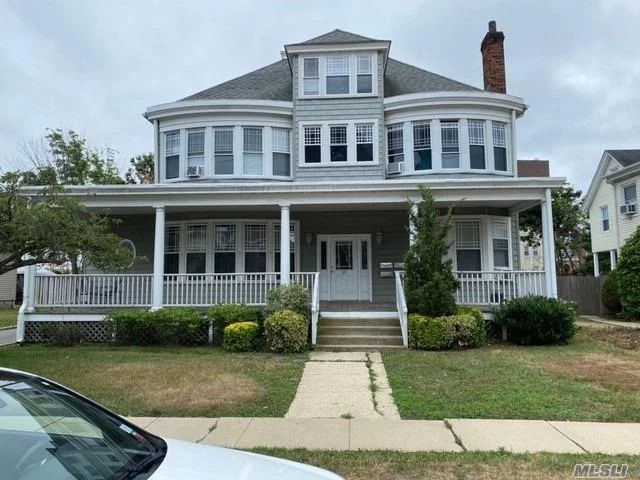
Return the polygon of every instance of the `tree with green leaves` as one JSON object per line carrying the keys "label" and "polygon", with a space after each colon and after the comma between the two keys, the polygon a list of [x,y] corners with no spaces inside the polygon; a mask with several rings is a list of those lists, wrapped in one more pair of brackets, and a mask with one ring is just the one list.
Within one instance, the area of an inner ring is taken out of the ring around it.
{"label": "tree with green leaves", "polygon": [[130,159],[130,167],[125,175],[125,182],[131,184],[150,184],[154,183],[154,155],[151,153],[144,153]]}
{"label": "tree with green leaves", "polygon": [[634,233],[628,238],[620,250],[619,260],[616,269],[614,270],[620,296],[620,300],[623,308],[623,315],[633,319],[640,319],[640,227],[638,227]]}
{"label": "tree with green leaves", "polygon": [[404,257],[405,269],[405,292],[408,310],[412,313],[435,317],[454,314],[456,309],[455,298],[455,293],[458,287],[458,282],[453,273],[453,262],[448,256],[448,252],[451,245],[447,240],[449,232],[452,226],[452,208],[441,218],[430,189],[421,185],[420,190],[422,201],[418,203],[409,202],[409,226],[413,241]]}
{"label": "tree with green leaves", "polygon": [[[566,273],[575,275],[581,272],[580,266],[590,249],[590,232],[588,218],[582,207],[581,192],[568,183],[552,192],[553,226],[554,234],[556,270],[559,275]],[[520,229],[526,233],[520,238],[530,246],[539,246],[542,239],[541,207],[539,205],[520,213]]]}
{"label": "tree with green leaves", "polygon": [[103,271],[123,271],[132,264],[131,252],[122,246],[120,237],[112,233],[112,226],[118,222],[105,214],[90,213],[76,200],[65,193],[64,188],[57,184],[47,185],[38,190],[31,189],[27,192],[23,189],[31,179],[30,173],[12,172],[0,177],[0,251],[0,274],[25,266],[43,263],[60,265],[70,263],[73,273],[80,273],[87,262]]}

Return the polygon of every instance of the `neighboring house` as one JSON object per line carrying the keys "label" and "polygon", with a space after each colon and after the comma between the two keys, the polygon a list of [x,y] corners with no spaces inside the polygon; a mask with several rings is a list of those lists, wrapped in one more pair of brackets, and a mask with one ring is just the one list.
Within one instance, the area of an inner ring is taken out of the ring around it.
{"label": "neighboring house", "polygon": [[14,270],[1,275],[0,276],[0,307],[12,307],[15,305],[17,284],[17,272]]}
{"label": "neighboring house", "polygon": [[[629,237],[640,226],[640,212],[638,212],[638,186],[640,182],[640,150],[605,150],[592,180],[585,199],[584,208],[588,211],[590,219],[592,251],[594,258],[594,275],[599,277],[603,263],[611,268],[615,268],[620,249]],[[608,261],[603,262],[603,256],[608,257]]]}
{"label": "neighboring house", "polygon": [[[542,271],[544,268],[544,261],[542,253],[542,246],[529,246],[525,241],[520,241],[520,267],[522,270],[537,271]],[[521,231],[519,235],[523,235],[526,233]]]}
{"label": "neighboring house", "polygon": [[[313,299],[313,342],[318,314],[328,318],[343,309],[359,319],[365,310],[378,310],[377,314],[399,318],[406,346],[402,261],[410,242],[406,199],[419,200],[419,185],[428,185],[442,211],[455,204],[451,254],[459,281],[458,302],[488,309],[506,299],[533,293],[556,296],[554,261],[545,272],[521,272],[518,232],[518,212],[542,203],[545,238],[551,238],[551,190],[562,185],[565,180],[528,172],[528,163],[516,162],[516,122],[527,110],[523,98],[507,95],[502,34],[492,21],[481,44],[485,89],[479,89],[389,57],[391,43],[337,30],[303,42],[286,45],[280,61],[173,102],[149,107],[144,116],[153,125],[156,183],[151,185],[75,186],[68,189],[92,211],[107,207],[122,220],[117,231],[145,261],[137,262],[129,274],[35,277],[24,316],[28,339],[31,325],[54,319],[98,319],[109,309],[185,305],[204,307],[217,303],[263,304],[266,291],[280,283],[298,282],[309,286]],[[553,241],[546,243],[545,256],[553,259]]]}

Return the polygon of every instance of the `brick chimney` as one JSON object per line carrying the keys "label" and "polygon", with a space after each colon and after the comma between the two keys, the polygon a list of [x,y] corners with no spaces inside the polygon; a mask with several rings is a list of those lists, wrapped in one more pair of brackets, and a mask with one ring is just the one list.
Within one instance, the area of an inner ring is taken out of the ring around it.
{"label": "brick chimney", "polygon": [[486,91],[506,94],[506,81],[504,55],[504,33],[501,31],[497,31],[496,22],[493,20],[488,23],[488,30],[481,44],[481,49],[483,64],[484,89]]}

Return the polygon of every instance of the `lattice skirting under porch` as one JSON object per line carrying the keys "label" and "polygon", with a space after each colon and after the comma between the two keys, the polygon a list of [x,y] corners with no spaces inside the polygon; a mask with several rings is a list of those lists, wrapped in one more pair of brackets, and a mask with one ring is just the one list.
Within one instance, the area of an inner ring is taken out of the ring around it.
{"label": "lattice skirting under porch", "polygon": [[[83,330],[85,337],[85,341],[95,343],[103,343],[109,341],[111,337],[107,332],[105,326],[99,321],[63,321],[61,322],[54,322],[59,325],[74,325],[79,326]],[[37,343],[45,341],[45,339],[40,331],[41,326],[52,323],[45,321],[31,321],[25,320],[24,341],[26,343]]]}

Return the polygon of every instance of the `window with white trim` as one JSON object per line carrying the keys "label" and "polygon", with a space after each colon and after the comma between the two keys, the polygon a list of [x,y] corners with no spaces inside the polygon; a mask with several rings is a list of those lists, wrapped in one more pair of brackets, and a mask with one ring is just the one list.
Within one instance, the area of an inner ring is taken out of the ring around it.
{"label": "window with white trim", "polygon": [[319,58],[315,57],[303,59],[303,91],[304,95],[319,95],[320,91],[319,89],[320,85],[319,70]]}
{"label": "window with white trim", "polygon": [[357,93],[372,93],[373,89],[372,55],[360,55],[356,57],[357,67]]}
{"label": "window with white trim", "polygon": [[330,56],[326,58],[326,94],[349,94],[350,88],[349,82],[350,72],[349,63],[350,65],[350,56]]}
{"label": "window with white trim", "polygon": [[457,220],[455,223],[455,229],[456,267],[457,271],[482,271],[482,260],[480,228],[480,220]]}
{"label": "window with white trim", "polygon": [[[280,264],[281,262],[281,253],[280,223],[274,225],[273,235],[274,257],[274,272],[281,272]],[[290,252],[290,272],[297,271],[296,266],[296,228],[295,224],[290,224],[290,246],[289,244]]]}
{"label": "window with white trim", "polygon": [[235,273],[236,269],[236,224],[214,224],[214,273]]}
{"label": "window with white trim", "polygon": [[414,159],[414,170],[432,170],[431,134],[429,122],[413,123],[413,137]]}
{"label": "window with white trim", "polygon": [[371,162],[374,160],[373,155],[373,123],[366,123],[364,124],[355,124],[356,142],[356,162]]}
{"label": "window with white trim", "polygon": [[231,127],[214,127],[214,171],[215,175],[233,175],[234,171],[233,140],[234,129]]}
{"label": "window with white trim", "polygon": [[283,128],[272,128],[273,156],[272,160],[273,164],[273,175],[278,176],[284,176],[289,177],[291,174],[291,159],[290,150],[291,152],[290,130]]}
{"label": "window with white trim", "polygon": [[533,250],[533,256],[535,257],[539,257],[540,255],[540,251],[539,247],[534,247]]}
{"label": "window with white trim", "polygon": [[509,234],[508,221],[504,220],[493,220],[491,223],[493,264],[494,268],[507,269],[510,267],[509,245]]}
{"label": "window with white trim", "polygon": [[486,169],[485,150],[485,121],[481,120],[470,120],[468,122],[469,143],[470,161],[470,169]]}
{"label": "window with white trim", "polygon": [[388,159],[389,164],[402,162],[404,161],[403,146],[403,124],[396,124],[387,126],[387,137]]}
{"label": "window with white trim", "polygon": [[622,187],[622,201],[624,205],[633,204],[637,203],[637,191],[635,182],[630,184],[624,185]]}
{"label": "window with white trim", "polygon": [[205,139],[205,133],[204,129],[199,129],[195,130],[187,130],[187,175],[191,174],[191,169],[201,170],[192,173],[200,175],[204,173],[205,153],[204,141]]}
{"label": "window with white trim", "polygon": [[304,126],[304,163],[321,163],[321,126]]}
{"label": "window with white trim", "polygon": [[164,274],[175,274],[179,273],[180,257],[180,226],[165,226],[165,238],[164,261]]}
{"label": "window with white trim", "polygon": [[442,168],[446,169],[450,168],[455,169],[460,168],[459,132],[459,127],[457,119],[456,121],[441,121],[441,128],[442,152]]}
{"label": "window with white trim", "polygon": [[244,224],[244,272],[267,272],[267,224]]}
{"label": "window with white trim", "polygon": [[168,179],[178,178],[180,175],[180,131],[165,132],[165,178]]}
{"label": "window with white trim", "polygon": [[609,231],[610,227],[609,220],[608,205],[606,205],[601,207],[600,208],[601,225],[602,231]]}
{"label": "window with white trim", "polygon": [[524,248],[523,253],[525,257],[529,257],[530,255],[530,247],[527,245],[525,245]]}
{"label": "window with white trim", "polygon": [[492,124],[493,144],[494,154],[494,169],[500,171],[508,171],[507,158],[506,126],[505,123],[493,121]]}
{"label": "window with white trim", "polygon": [[186,252],[186,273],[201,274],[206,272],[206,259],[207,237],[207,228],[206,224],[188,224],[186,228],[187,237]]}
{"label": "window with white trim", "polygon": [[263,149],[262,134],[264,130],[260,127],[243,127],[243,171],[244,175],[263,175],[263,157],[262,153]]}
{"label": "window with white trim", "polygon": [[347,162],[347,125],[332,125],[330,128],[330,162]]}

